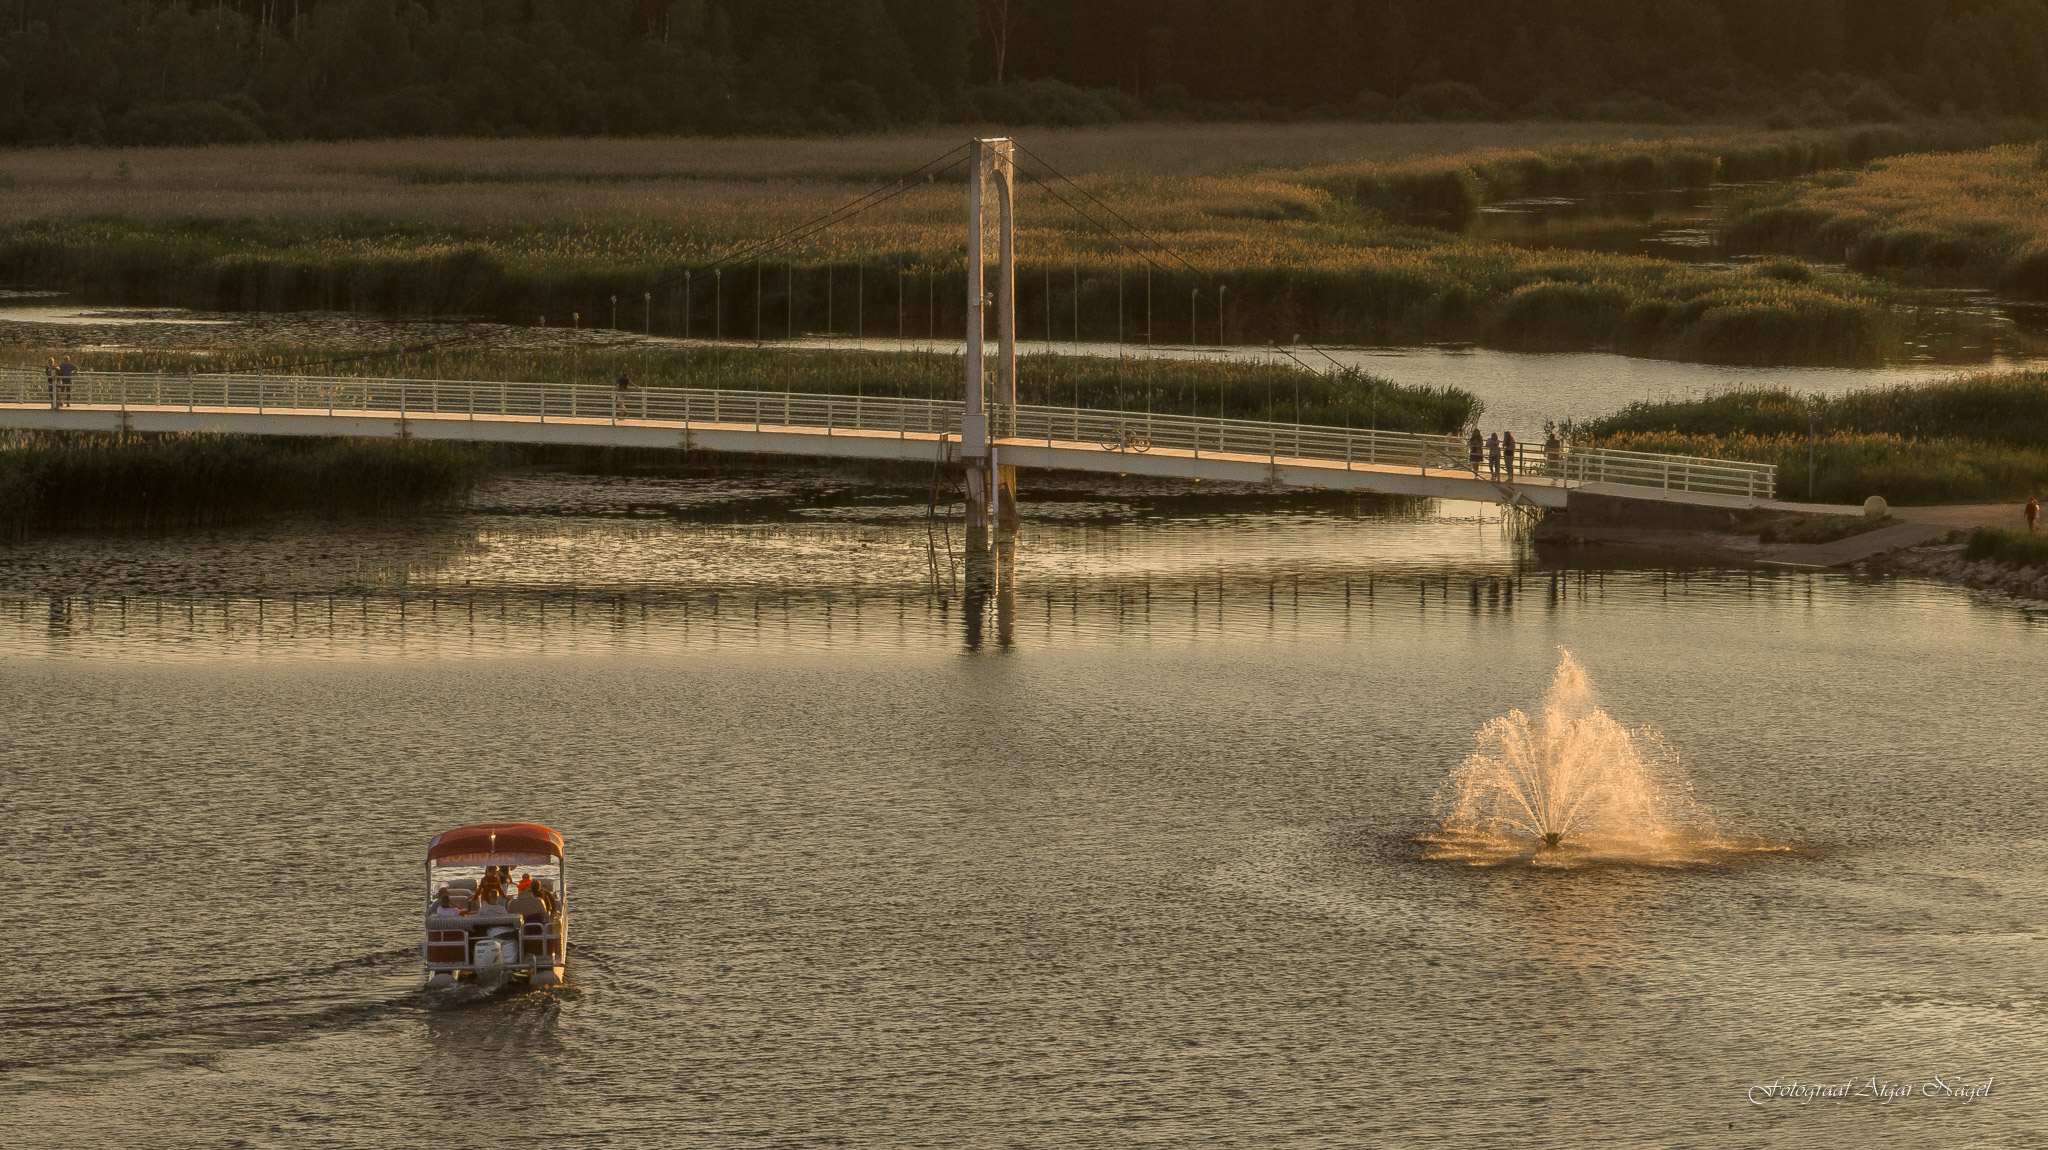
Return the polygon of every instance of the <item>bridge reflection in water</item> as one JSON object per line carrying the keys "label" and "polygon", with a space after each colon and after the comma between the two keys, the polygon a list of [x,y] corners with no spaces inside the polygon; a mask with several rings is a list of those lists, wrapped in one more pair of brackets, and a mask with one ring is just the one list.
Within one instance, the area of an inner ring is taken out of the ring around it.
{"label": "bridge reflection in water", "polygon": [[1020,467],[1482,502],[1529,508],[1563,508],[1574,491],[1751,507],[1772,499],[1776,471],[1771,465],[1567,446],[1510,462],[1500,473],[1475,465],[1457,436],[1017,404],[973,405],[950,401],[683,388],[621,390],[589,385],[223,374],[79,373],[61,406],[50,403],[48,379],[38,370],[0,370],[0,427],[126,434],[196,432],[429,439],[641,448],[912,462],[957,469],[965,477],[967,532],[963,595],[970,647],[984,643],[984,618],[992,615],[997,645],[1013,642],[1016,607],[1016,470]]}
{"label": "bridge reflection in water", "polygon": [[1339,573],[1293,571],[1173,578],[1075,578],[1021,587],[997,582],[961,598],[910,589],[704,591],[453,588],[407,592],[0,597],[0,655],[112,654],[148,662],[219,658],[500,657],[511,655],[644,655],[730,651],[932,651],[964,643],[969,650],[1136,643],[1172,645],[1244,638],[1339,642],[1395,616],[1435,625],[1558,611],[1618,594],[1658,599],[1693,594],[1743,602],[1804,601],[1811,596],[1812,574],[1768,571],[1606,571],[1506,564],[1482,568]]}

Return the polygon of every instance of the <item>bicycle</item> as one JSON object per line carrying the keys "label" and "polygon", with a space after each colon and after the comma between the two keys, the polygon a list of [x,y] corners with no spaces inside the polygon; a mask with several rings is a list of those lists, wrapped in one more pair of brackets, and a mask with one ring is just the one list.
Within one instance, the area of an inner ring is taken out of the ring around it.
{"label": "bicycle", "polygon": [[1128,428],[1120,426],[1101,440],[1104,451],[1124,451],[1142,453],[1148,451],[1151,445],[1150,441]]}

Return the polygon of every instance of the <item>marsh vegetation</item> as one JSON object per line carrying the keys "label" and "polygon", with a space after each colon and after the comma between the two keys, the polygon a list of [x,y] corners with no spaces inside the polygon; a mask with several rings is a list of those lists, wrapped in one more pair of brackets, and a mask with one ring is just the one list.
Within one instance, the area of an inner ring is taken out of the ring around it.
{"label": "marsh vegetation", "polygon": [[[607,384],[624,374],[637,386],[717,388],[959,400],[964,390],[964,368],[959,353],[732,347],[652,343],[512,349],[470,343],[366,354],[360,349],[271,345],[230,349],[95,351],[74,356],[85,370],[157,372],[257,371],[394,378]],[[1483,406],[1470,392],[1455,388],[1401,385],[1352,369],[1317,371],[1290,361],[1265,363],[1038,354],[1018,357],[1020,403],[1284,421],[1445,434],[1462,431],[1478,419]],[[10,353],[17,363],[40,364],[48,355],[42,349],[22,348]]]}
{"label": "marsh vegetation", "polygon": [[1581,441],[1613,447],[1775,463],[1778,467],[1780,498],[1854,504],[1876,494],[1897,505],[2019,500],[2048,486],[2048,373],[2027,371],[1974,374],[1936,383],[1872,389],[1829,396],[1803,396],[1781,391],[1736,391],[1683,402],[1642,402],[1573,430]]}
{"label": "marsh vegetation", "polygon": [[460,503],[494,464],[491,450],[473,446],[394,440],[277,439],[205,434],[127,437],[13,432],[0,434],[0,542],[68,530],[153,530],[219,526],[292,514],[335,515],[404,515]]}
{"label": "marsh vegetation", "polygon": [[1780,251],[1843,264],[1859,272],[1907,283],[1982,288],[2016,299],[2048,299],[2048,217],[2041,208],[2048,191],[2048,145],[2006,145],[1971,152],[1905,155],[1873,163],[1863,170],[1836,172],[1806,179],[1738,215],[1727,228],[1730,242],[1755,250]]}
{"label": "marsh vegetation", "polygon": [[[816,333],[879,335],[957,333],[963,323],[959,173],[908,186],[872,211],[756,260],[729,256],[847,202],[900,155],[907,166],[951,146],[951,137],[910,136],[859,149],[792,141],[670,142],[630,151],[614,141],[341,145],[135,153],[118,181],[89,170],[105,153],[22,153],[0,159],[16,187],[0,204],[0,272],[17,283],[64,289],[98,302],[247,310],[339,309],[767,340]],[[1631,354],[1745,364],[1870,364],[1897,355],[1911,308],[1933,302],[1909,290],[1855,277],[1726,272],[1625,255],[1521,248],[1457,236],[1457,223],[1488,198],[1790,174],[1947,140],[2021,130],[1948,122],[1828,133],[1725,129],[1682,138],[1658,131],[1617,139],[1582,126],[1514,125],[1534,146],[1516,149],[1505,125],[1466,135],[1481,147],[1451,153],[1402,126],[1307,126],[1254,142],[1239,127],[1118,129],[1053,137],[1044,152],[1075,184],[1038,171],[1021,189],[1018,300],[1025,337],[1186,344],[1310,341],[1389,345],[1460,341],[1528,351],[1609,348]]]}

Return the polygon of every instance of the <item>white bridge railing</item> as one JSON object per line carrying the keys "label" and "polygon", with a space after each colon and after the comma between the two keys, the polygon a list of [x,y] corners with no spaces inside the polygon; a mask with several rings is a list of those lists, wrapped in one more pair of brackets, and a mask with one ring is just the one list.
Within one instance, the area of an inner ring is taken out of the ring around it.
{"label": "white bridge railing", "polygon": [[[40,369],[0,368],[0,404],[69,405],[131,408],[385,414],[499,419],[641,421],[893,434],[959,434],[963,406],[959,401],[668,387],[617,390],[607,385],[231,374],[77,372],[69,384],[55,383]],[[1385,467],[1491,477],[1484,462],[1474,468],[1462,437],[1096,409],[1022,405],[992,415],[992,436],[1043,441],[1049,446],[1094,445],[1111,452],[1165,452],[1312,460],[1355,467]],[[1529,443],[1513,465],[1510,479],[1567,484],[1597,482],[1774,499],[1775,465],[1573,446],[1549,454]]]}

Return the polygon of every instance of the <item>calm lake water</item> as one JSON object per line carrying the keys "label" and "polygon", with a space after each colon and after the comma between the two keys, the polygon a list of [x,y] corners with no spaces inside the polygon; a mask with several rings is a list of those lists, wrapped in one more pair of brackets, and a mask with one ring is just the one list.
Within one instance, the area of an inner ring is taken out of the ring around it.
{"label": "calm lake water", "polygon": [[[2048,784],[2040,686],[2048,619],[1940,585],[1775,572],[1559,567],[1481,509],[1031,480],[1009,640],[968,645],[960,600],[918,494],[800,472],[719,480],[521,475],[485,491],[475,512],[411,524],[306,524],[140,540],[75,537],[0,552],[0,682],[13,700],[4,763],[14,987],[0,1027],[0,1090],[15,1146],[408,1145],[520,1138],[614,1146],[1915,1146],[2028,1145],[2048,1130],[2048,845],[2032,799]],[[1777,849],[1711,867],[1470,868],[1421,858],[1439,790],[1488,718],[1539,704],[1563,646],[1587,667],[1610,714],[1661,731],[1724,829]],[[449,825],[529,817],[565,832],[573,919],[571,985],[558,991],[429,996],[416,957],[423,845]],[[1751,1102],[1757,1086],[1875,1080],[1913,1098]],[[1971,1102],[1916,1093],[1934,1078],[1993,1089]]]}

